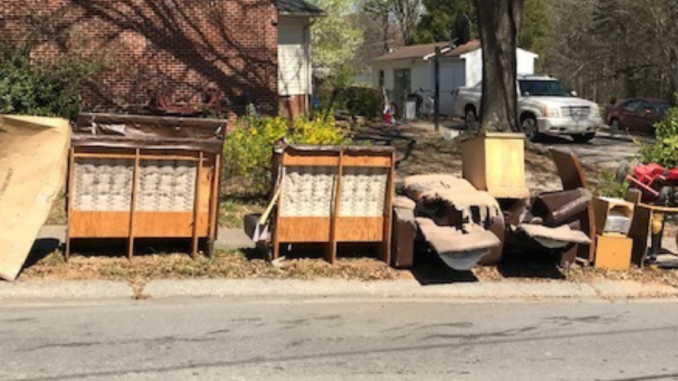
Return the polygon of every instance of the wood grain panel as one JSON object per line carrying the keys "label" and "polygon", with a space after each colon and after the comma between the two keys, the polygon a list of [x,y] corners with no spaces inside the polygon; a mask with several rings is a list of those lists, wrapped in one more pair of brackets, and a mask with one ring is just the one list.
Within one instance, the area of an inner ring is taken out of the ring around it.
{"label": "wood grain panel", "polygon": [[386,156],[351,156],[348,153],[343,159],[343,167],[372,167],[387,168],[391,167],[391,155],[389,154]]}
{"label": "wood grain panel", "polygon": [[[284,166],[316,166],[337,167],[339,164],[339,156],[316,156],[304,155],[306,156],[284,154],[282,162]],[[352,156],[346,155],[343,160],[344,160],[343,167],[372,167],[387,168],[391,166],[391,158],[390,154],[387,156]]]}
{"label": "wood grain panel", "polygon": [[[330,218],[324,217],[281,217],[278,222],[278,227],[279,241],[282,243],[297,243],[328,242],[330,239]],[[336,238],[338,242],[381,242],[384,238],[384,217],[365,218],[361,217],[337,217]]]}
{"label": "wood grain panel", "polygon": [[481,137],[477,137],[463,142],[462,147],[462,177],[467,180],[479,190],[487,190],[487,186],[485,170],[485,150],[484,139]]}
{"label": "wood grain panel", "polygon": [[337,226],[336,237],[338,242],[380,242],[384,240],[384,217],[373,217],[369,218],[361,217],[341,217],[337,219]]}
{"label": "wood grain panel", "polygon": [[[485,167],[487,186],[491,194],[496,188],[499,192],[501,189],[520,190],[526,190],[525,181],[524,137],[518,139],[506,139],[486,138],[485,143],[485,148],[486,160]],[[530,192],[526,192],[528,196]]]}
{"label": "wood grain panel", "polygon": [[299,243],[318,242],[328,242],[330,238],[330,217],[279,217],[277,229],[278,241],[282,243],[290,243],[295,242]]}
{"label": "wood grain panel", "polygon": [[[74,238],[129,238],[129,212],[90,212],[72,211],[69,226],[69,237]],[[193,216],[191,212],[144,212],[138,211],[135,213],[134,236],[140,238],[188,238],[192,236],[192,224]],[[200,237],[207,237],[209,233],[209,213],[205,211],[199,215],[198,224],[198,232]]]}
{"label": "wood grain panel", "polygon": [[338,166],[339,159],[338,156],[322,156],[294,155],[284,154],[282,161],[283,166],[319,166],[334,167]]}

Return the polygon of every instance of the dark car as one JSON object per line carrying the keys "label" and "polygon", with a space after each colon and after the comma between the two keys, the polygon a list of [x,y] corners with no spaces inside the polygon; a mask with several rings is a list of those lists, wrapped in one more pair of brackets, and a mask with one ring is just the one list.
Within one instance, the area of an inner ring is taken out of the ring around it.
{"label": "dark car", "polygon": [[606,121],[613,130],[626,130],[647,133],[654,133],[654,124],[662,119],[666,114],[666,112],[670,106],[666,100],[653,98],[633,98],[620,101],[608,108],[606,117]]}

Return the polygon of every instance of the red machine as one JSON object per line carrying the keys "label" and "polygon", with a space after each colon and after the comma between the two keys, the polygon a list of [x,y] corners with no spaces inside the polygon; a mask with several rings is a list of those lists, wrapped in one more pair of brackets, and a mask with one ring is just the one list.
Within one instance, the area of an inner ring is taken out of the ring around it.
{"label": "red machine", "polygon": [[639,165],[633,168],[632,172],[625,177],[629,182],[631,187],[639,189],[642,193],[642,200],[647,203],[656,205],[669,206],[678,206],[678,200],[675,199],[678,192],[678,167],[668,170],[655,163],[645,165]]}

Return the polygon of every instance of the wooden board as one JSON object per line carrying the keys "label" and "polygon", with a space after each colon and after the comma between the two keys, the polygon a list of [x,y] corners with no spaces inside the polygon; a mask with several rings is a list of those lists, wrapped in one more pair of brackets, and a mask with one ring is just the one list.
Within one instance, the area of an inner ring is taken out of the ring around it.
{"label": "wooden board", "polygon": [[[579,188],[587,189],[587,183],[585,174],[577,155],[567,152],[552,149],[550,152],[556,166],[564,190],[571,190]],[[592,243],[595,242],[597,232],[596,227],[594,205],[590,203],[586,212],[581,215],[580,222],[581,230],[588,235]],[[595,244],[588,245],[578,245],[578,255],[586,259],[593,264],[595,257]]]}
{"label": "wooden board", "polygon": [[[485,143],[486,171],[487,185],[488,191],[492,194],[505,191],[508,195],[523,191],[522,195],[530,195],[525,183],[524,137],[519,138],[486,138]],[[519,194],[518,198],[526,197]]]}
{"label": "wooden board", "polygon": [[630,269],[633,244],[633,240],[625,236],[602,236],[598,235],[596,242],[596,246],[595,267],[610,270],[619,270],[624,271]]}
{"label": "wooden board", "polygon": [[530,193],[525,184],[524,136],[517,134],[484,134],[462,142],[463,170],[463,177],[478,189],[486,191],[496,198],[509,198],[516,199],[529,197]]}
{"label": "wooden board", "polygon": [[[128,238],[130,234],[130,212],[92,212],[72,211],[69,235],[72,238]],[[193,230],[193,212],[147,212],[135,211],[134,236],[144,238],[188,238],[192,236]],[[198,232],[200,237],[209,237],[209,213],[204,212],[199,215]]]}
{"label": "wooden board", "polygon": [[[282,243],[298,243],[329,242],[330,238],[330,217],[280,217],[278,220],[278,240]],[[385,220],[381,217],[373,217],[369,218],[357,217],[337,217],[336,238],[337,242],[380,242],[384,240],[384,231],[383,227]]]}
{"label": "wooden board", "polygon": [[647,253],[648,244],[648,238],[650,234],[652,214],[652,209],[642,204],[637,204],[634,210],[634,215],[629,233],[629,237],[633,239],[632,263],[640,267],[644,265],[645,257]]}
{"label": "wooden board", "polygon": [[485,145],[483,139],[475,138],[462,142],[462,177],[467,180],[475,187],[479,190],[487,190],[487,185],[485,159]]}
{"label": "wooden board", "polygon": [[587,188],[587,183],[584,171],[577,156],[571,153],[552,149],[550,152],[557,168],[558,174],[561,180],[564,190],[570,190],[580,188]]}
{"label": "wooden board", "polygon": [[[285,154],[283,157],[283,166],[310,166],[333,167],[337,167],[339,162],[339,157],[328,156],[296,155]],[[390,155],[386,156],[353,156],[345,155],[343,167],[373,167],[388,168],[391,164],[391,159]]]}
{"label": "wooden board", "polygon": [[68,121],[62,119],[8,116],[0,116],[0,278],[11,281],[15,280],[22,268],[34,243],[40,228],[45,221],[54,201],[61,191],[66,178],[70,137],[70,127]]}

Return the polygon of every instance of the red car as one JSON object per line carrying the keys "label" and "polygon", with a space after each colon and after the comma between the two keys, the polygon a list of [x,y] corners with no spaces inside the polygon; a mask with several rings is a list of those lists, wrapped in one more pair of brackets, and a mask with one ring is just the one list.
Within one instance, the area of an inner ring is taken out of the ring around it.
{"label": "red car", "polygon": [[606,121],[610,126],[612,130],[626,130],[647,133],[654,133],[654,124],[662,119],[665,115],[670,105],[666,100],[653,98],[633,98],[622,100],[611,106],[607,109]]}

